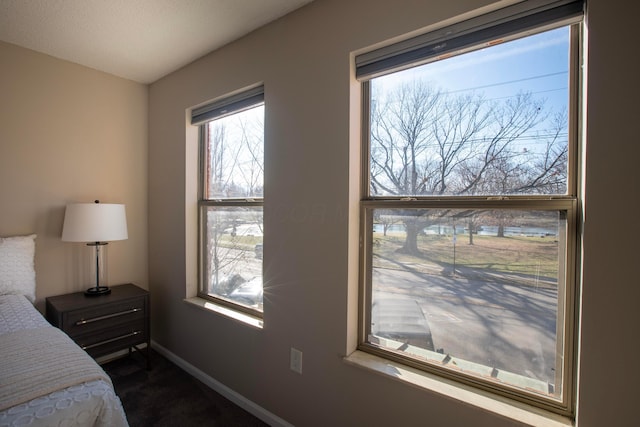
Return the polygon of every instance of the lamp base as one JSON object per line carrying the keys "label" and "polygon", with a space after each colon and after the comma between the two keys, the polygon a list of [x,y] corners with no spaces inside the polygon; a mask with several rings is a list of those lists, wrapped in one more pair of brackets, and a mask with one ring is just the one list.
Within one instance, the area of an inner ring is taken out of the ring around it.
{"label": "lamp base", "polygon": [[106,295],[111,293],[111,289],[108,288],[110,287],[104,286],[98,286],[90,288],[89,288],[85,291],[85,295],[90,296],[95,296]]}

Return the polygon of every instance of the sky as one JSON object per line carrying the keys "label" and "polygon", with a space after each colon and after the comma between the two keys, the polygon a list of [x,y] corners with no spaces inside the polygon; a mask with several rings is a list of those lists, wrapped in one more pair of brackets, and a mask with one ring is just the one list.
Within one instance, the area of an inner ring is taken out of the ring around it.
{"label": "sky", "polygon": [[390,90],[406,79],[421,78],[447,93],[456,94],[474,93],[483,95],[487,99],[503,100],[519,92],[531,92],[536,99],[544,99],[546,109],[550,112],[566,111],[568,102],[569,56],[570,27],[566,26],[531,36],[481,49],[373,79],[372,84],[376,89]]}
{"label": "sky", "polygon": [[557,29],[482,49],[469,53],[438,61],[375,79],[377,84],[394,85],[404,78],[422,77],[448,92],[477,91],[483,92],[490,98],[508,96],[520,89],[530,91],[545,97],[554,105],[565,104],[568,84],[569,56],[569,26]]}

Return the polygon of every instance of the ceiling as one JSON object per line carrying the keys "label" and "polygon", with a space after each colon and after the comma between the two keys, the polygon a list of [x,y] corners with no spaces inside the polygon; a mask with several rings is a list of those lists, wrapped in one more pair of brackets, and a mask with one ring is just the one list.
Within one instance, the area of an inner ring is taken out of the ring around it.
{"label": "ceiling", "polygon": [[150,83],[206,54],[231,42],[313,0],[0,0],[0,40],[142,83]]}

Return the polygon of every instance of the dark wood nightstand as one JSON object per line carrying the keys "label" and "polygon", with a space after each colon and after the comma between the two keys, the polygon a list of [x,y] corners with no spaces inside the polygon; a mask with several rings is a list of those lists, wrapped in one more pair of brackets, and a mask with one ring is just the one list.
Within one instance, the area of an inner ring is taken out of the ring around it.
{"label": "dark wood nightstand", "polygon": [[150,346],[149,309],[149,292],[131,284],[125,284],[110,287],[111,293],[107,295],[95,296],[86,296],[84,292],[80,292],[46,298],[46,318],[52,324],[65,332],[82,348],[93,357],[102,356],[126,349],[131,353],[132,349],[140,350],[135,346],[143,343],[147,344],[144,355],[147,361],[147,368],[149,368],[149,359],[148,354]]}

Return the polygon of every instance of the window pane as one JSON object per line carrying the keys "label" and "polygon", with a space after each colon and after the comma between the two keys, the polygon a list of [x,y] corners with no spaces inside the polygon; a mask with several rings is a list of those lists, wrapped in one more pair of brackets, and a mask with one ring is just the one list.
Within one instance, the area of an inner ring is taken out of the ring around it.
{"label": "window pane", "polygon": [[263,197],[264,135],[263,121],[264,115],[264,105],[260,105],[253,108],[209,122],[205,125],[206,171],[206,181],[205,199],[250,198]]}
{"label": "window pane", "polygon": [[523,194],[567,194],[569,71],[570,28],[564,27],[550,31],[452,57],[371,80],[370,119],[370,192],[372,196],[512,195]]}
{"label": "window pane", "polygon": [[564,271],[564,253],[566,241],[566,211],[518,210],[418,209],[373,209],[373,226],[371,232],[372,260],[370,334],[367,341],[382,348],[440,367],[486,380],[508,385],[558,400],[562,398],[563,341]]}
{"label": "window pane", "polygon": [[208,206],[203,208],[203,216],[206,220],[206,226],[204,232],[204,265],[205,283],[207,287],[204,292],[212,296],[224,299],[261,311],[263,306],[262,266],[263,222],[262,207],[214,207]]}

